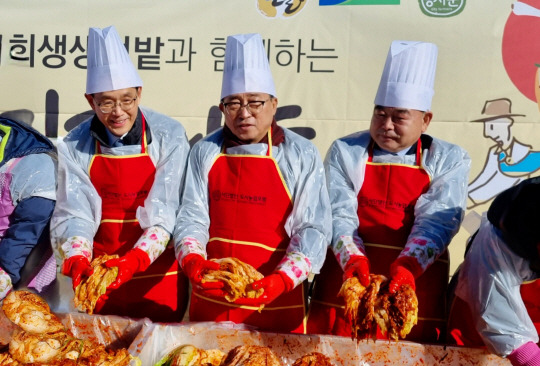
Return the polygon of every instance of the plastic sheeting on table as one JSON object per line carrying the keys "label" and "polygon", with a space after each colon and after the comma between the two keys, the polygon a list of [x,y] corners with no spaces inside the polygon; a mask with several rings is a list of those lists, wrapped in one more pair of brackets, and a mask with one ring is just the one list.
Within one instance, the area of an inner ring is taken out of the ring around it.
{"label": "plastic sheeting on table", "polygon": [[125,317],[106,315],[90,315],[82,313],[71,313],[67,314],[60,314],[58,315],[67,329],[71,330],[75,337],[96,342],[102,344],[111,349],[128,348],[140,332],[144,325],[150,326],[152,323],[148,318],[137,320]]}
{"label": "plastic sheeting on table", "polygon": [[357,342],[345,337],[317,335],[302,335],[269,333],[250,330],[228,322],[223,323],[203,322],[201,323],[169,324],[145,323],[129,348],[129,352],[140,359],[143,365],[151,366],[158,362],[173,349],[181,345],[190,344],[203,349],[219,349],[226,352],[238,345],[258,345],[270,347],[286,366],[290,366],[298,358],[305,354],[316,351],[329,356],[336,366],[420,365],[453,365],[457,366],[478,365],[511,365],[508,361],[481,349],[420,344],[409,342],[367,341]]}
{"label": "plastic sheeting on table", "polygon": [[[66,328],[72,332],[75,337],[96,342],[102,344],[111,349],[128,348],[143,327],[143,325],[149,326],[153,323],[148,319],[144,319],[136,320],[124,317],[99,315],[90,315],[83,313],[70,313],[66,314],[57,314]],[[11,339],[11,335],[18,327],[10,321],[0,308],[0,345],[5,345],[9,343]]]}

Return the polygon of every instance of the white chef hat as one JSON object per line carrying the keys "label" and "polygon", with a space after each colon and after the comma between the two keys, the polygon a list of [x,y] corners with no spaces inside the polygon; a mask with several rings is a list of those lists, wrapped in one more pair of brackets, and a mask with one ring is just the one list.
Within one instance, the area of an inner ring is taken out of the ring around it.
{"label": "white chef hat", "polygon": [[434,89],[433,90],[435,76],[437,57],[437,47],[435,44],[415,41],[393,41],[389,50],[377,93],[375,99],[375,104],[387,107],[394,107],[426,111],[430,110]]}
{"label": "white chef hat", "polygon": [[241,34],[228,36],[226,45],[221,95],[221,99],[232,94],[251,92],[267,93],[276,96],[274,84],[267,56],[263,45],[261,35],[254,33],[252,34]]}
{"label": "white chef hat", "polygon": [[113,25],[103,29],[97,28],[89,28],[87,55],[87,76],[86,93],[90,94],[107,91],[117,90],[132,87],[141,87],[143,84],[130,58],[128,53],[117,32]]}

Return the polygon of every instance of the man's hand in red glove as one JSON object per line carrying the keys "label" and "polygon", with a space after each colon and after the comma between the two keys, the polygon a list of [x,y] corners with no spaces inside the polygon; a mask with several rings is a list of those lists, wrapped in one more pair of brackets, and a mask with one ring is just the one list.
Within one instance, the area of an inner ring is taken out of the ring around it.
{"label": "man's hand in red glove", "polygon": [[205,270],[218,270],[220,267],[219,263],[204,259],[200,254],[189,254],[182,260],[182,267],[184,272],[191,282],[193,287],[203,291],[207,295],[218,297],[222,297],[226,294],[221,290],[224,286],[224,283],[220,281],[202,283],[202,275]]}
{"label": "man's hand in red glove", "polygon": [[114,282],[109,285],[106,290],[106,293],[100,296],[96,302],[94,312],[99,313],[107,301],[111,292],[112,291],[119,288],[123,284],[129,281],[133,276],[136,273],[144,271],[149,267],[151,261],[147,253],[140,249],[136,248],[127,252],[124,256],[106,261],[104,265],[109,268],[114,267],[118,267],[118,274]]}
{"label": "man's hand in red glove", "polygon": [[423,271],[421,267],[416,258],[404,256],[398,258],[391,264],[390,269],[390,277],[389,292],[394,293],[403,285],[410,285],[414,291],[416,290],[415,283],[415,278],[421,275]]}
{"label": "man's hand in red glove", "polygon": [[266,305],[272,302],[281,295],[292,290],[294,286],[294,282],[284,273],[279,270],[260,280],[253,282],[250,286],[255,290],[264,289],[263,294],[257,298],[240,298],[235,301],[235,304],[259,307],[262,305]]}
{"label": "man's hand in red glove", "polygon": [[81,255],[77,255],[72,257],[68,258],[63,262],[62,271],[63,274],[72,278],[72,284],[74,289],[78,286],[83,278],[87,278],[93,273],[93,269],[90,265],[89,260],[85,257]]}
{"label": "man's hand in red glove", "polygon": [[107,292],[99,297],[97,301],[96,302],[93,312],[96,313],[100,313],[101,311],[101,310],[109,298],[108,295],[110,292],[110,290],[107,290]]}
{"label": "man's hand in red glove", "polygon": [[370,282],[370,267],[368,258],[366,256],[358,255],[352,255],[349,260],[345,266],[343,280],[344,281],[354,276],[356,276],[364,287],[368,286]]}
{"label": "man's hand in red glove", "polygon": [[136,273],[144,271],[148,268],[151,263],[150,259],[147,253],[137,247],[127,252],[124,256],[106,261],[105,266],[109,268],[114,267],[118,267],[118,274],[115,281],[110,284],[107,288],[108,291],[118,289],[123,284],[129,281],[133,276]]}

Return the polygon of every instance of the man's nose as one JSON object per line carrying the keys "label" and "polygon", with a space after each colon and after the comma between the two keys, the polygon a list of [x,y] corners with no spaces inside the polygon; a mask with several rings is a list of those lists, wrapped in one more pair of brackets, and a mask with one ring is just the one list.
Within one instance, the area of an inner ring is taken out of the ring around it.
{"label": "man's nose", "polygon": [[116,103],[112,109],[111,113],[117,115],[119,115],[123,113],[123,111],[120,105],[120,103]]}
{"label": "man's nose", "polygon": [[388,130],[393,129],[394,125],[393,121],[391,116],[386,116],[383,121],[382,123],[382,127],[386,130]]}
{"label": "man's nose", "polygon": [[248,107],[246,104],[245,106],[241,106],[238,114],[240,117],[244,119],[250,117],[251,115],[252,114],[248,111]]}

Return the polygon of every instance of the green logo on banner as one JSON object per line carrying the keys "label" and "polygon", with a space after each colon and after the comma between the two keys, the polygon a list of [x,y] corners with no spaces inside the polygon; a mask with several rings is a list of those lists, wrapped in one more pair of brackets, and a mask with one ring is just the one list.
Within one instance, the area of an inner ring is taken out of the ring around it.
{"label": "green logo on banner", "polygon": [[436,17],[449,17],[454,16],[462,12],[465,6],[466,0],[419,0],[420,7],[423,13],[429,16]]}

